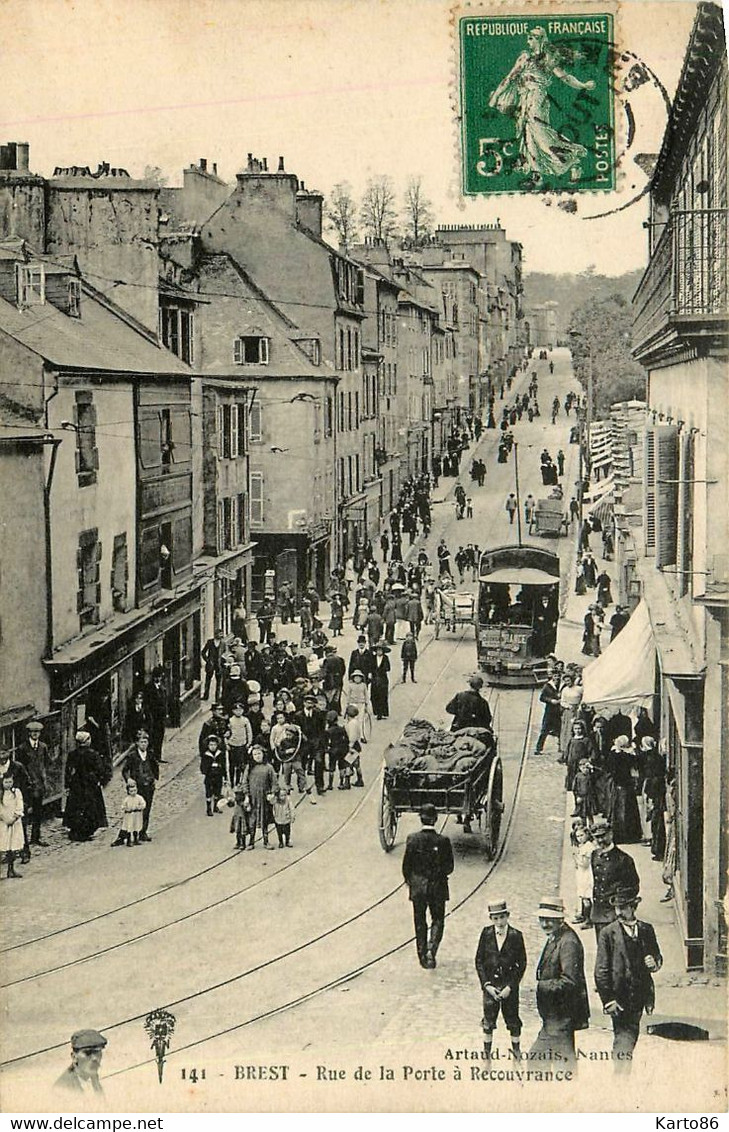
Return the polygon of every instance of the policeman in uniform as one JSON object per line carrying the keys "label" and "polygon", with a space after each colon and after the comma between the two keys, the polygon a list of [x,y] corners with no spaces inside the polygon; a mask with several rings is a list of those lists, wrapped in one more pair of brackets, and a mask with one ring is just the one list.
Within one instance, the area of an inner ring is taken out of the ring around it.
{"label": "policeman in uniform", "polygon": [[638,892],[640,887],[640,883],[633,857],[614,845],[611,824],[604,815],[596,814],[590,828],[597,847],[591,854],[591,867],[593,879],[593,895],[591,921],[595,928],[597,940],[605,926],[615,920],[615,909],[610,899],[620,890]]}

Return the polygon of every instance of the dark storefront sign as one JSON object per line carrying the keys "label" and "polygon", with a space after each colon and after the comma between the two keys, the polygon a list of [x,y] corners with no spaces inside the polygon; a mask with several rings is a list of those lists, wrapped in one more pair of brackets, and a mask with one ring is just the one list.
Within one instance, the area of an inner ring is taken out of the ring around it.
{"label": "dark storefront sign", "polygon": [[145,617],[106,642],[101,643],[83,657],[65,660],[59,655],[43,662],[51,670],[53,686],[52,693],[54,702],[62,703],[116,667],[187,616],[199,611],[199,591],[195,589],[180,599],[174,600],[163,609]]}

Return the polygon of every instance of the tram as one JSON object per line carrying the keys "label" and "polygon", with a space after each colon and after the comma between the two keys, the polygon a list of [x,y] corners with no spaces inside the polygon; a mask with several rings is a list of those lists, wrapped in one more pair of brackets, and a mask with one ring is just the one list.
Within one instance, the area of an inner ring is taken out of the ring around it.
{"label": "tram", "polygon": [[559,606],[560,563],[557,554],[537,546],[510,546],[495,547],[483,552],[479,564],[479,589],[476,616],[476,635],[478,664],[487,684],[507,686],[534,686],[543,683],[547,676],[547,658],[555,649]]}

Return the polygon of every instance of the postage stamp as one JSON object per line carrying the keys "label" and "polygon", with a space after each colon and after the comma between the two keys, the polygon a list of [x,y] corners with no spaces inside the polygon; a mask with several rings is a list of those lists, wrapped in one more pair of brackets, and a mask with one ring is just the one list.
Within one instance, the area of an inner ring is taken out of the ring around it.
{"label": "postage stamp", "polygon": [[586,192],[614,190],[616,143],[614,96],[611,69],[614,39],[612,13],[550,15],[546,12],[529,15],[470,16],[459,18],[459,40],[463,192],[468,195],[553,191]]}

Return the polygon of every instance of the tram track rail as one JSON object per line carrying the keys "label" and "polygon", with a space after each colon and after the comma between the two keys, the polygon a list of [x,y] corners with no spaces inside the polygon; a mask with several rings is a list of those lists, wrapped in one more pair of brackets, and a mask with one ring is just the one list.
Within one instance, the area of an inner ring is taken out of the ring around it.
{"label": "tram track rail", "polygon": [[[233,851],[206,867],[170,883],[138,896],[131,900],[85,918],[30,938],[0,948],[0,955],[9,954],[88,927],[93,924],[123,913],[151,900],[161,900],[184,887],[239,859],[239,851]],[[17,980],[0,983],[1,990],[71,966],[76,962],[84,962],[106,952],[133,942],[204,912],[273,880],[289,869],[294,868],[313,854],[346,827],[358,811],[372,790],[371,785],[357,805],[338,826],[295,859],[265,877],[260,878],[228,895],[192,911],[152,930],[69,962],[55,966]],[[422,646],[421,657],[437,639],[434,635]],[[435,679],[440,679],[453,660],[452,654]],[[421,698],[416,710],[420,710],[430,694],[427,690]],[[465,629],[455,641],[457,647],[465,640]],[[305,803],[305,795],[297,803],[297,808]],[[395,684],[391,690],[391,694],[401,685]]]}
{"label": "tram track rail", "polygon": [[[314,936],[229,978],[199,989],[167,1003],[167,1009],[174,1009],[241,981],[283,962],[314,947],[372,913],[390,901],[404,888],[404,881],[394,887],[351,915]],[[183,1052],[260,1022],[286,1011],[292,1010],[315,997],[344,984],[408,946],[414,937],[409,937],[364,962],[288,1001],[253,1015],[243,1021],[196,1039],[176,1049],[175,1054]],[[504,835],[495,856],[482,876],[449,910],[448,915],[452,915],[462,907],[485,885],[499,865],[509,841],[526,763],[535,697],[533,690],[530,698],[513,795]],[[65,1047],[66,1041],[51,1044],[0,1062],[0,1069],[27,1062],[46,1054]],[[146,1015],[136,1014],[118,1021],[101,1026],[103,1030],[109,1032],[141,1021]],[[109,1076],[130,1072],[149,1063],[154,1059],[148,1059],[122,1068]],[[372,785],[347,820],[352,820],[361,809],[377,783],[375,779]],[[455,660],[456,649],[439,671],[438,680]],[[493,705],[496,713],[499,698],[498,693]],[[463,634],[458,643],[463,642]]]}

